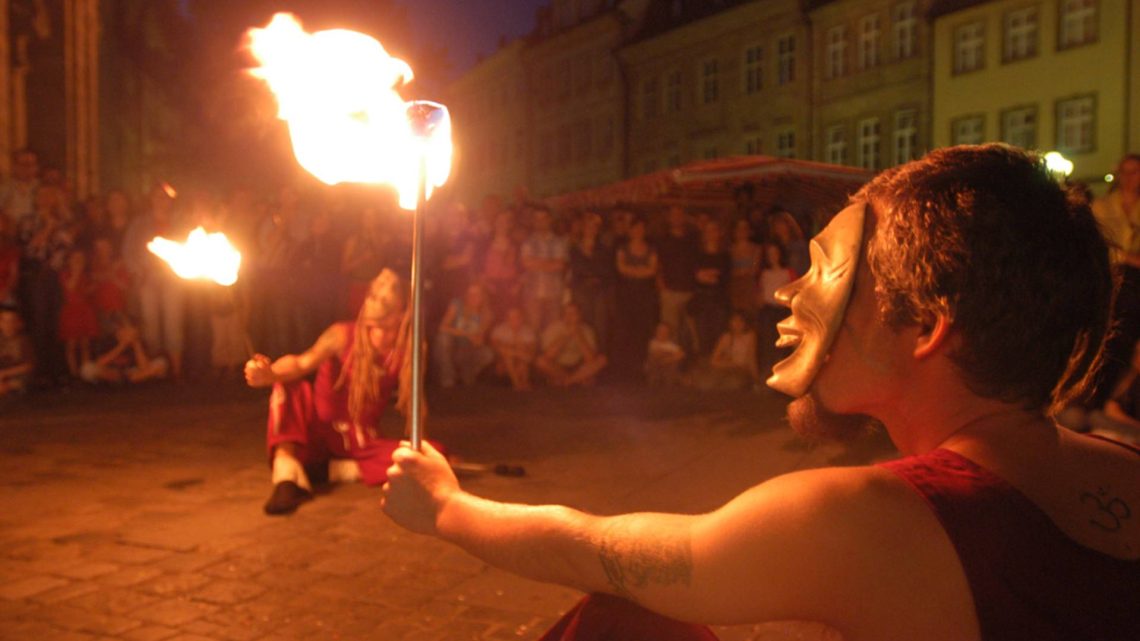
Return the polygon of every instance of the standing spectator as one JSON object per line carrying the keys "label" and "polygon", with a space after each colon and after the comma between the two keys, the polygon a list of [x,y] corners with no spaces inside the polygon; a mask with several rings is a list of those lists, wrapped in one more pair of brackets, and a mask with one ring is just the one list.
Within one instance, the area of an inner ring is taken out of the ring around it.
{"label": "standing spectator", "polygon": [[65,354],[69,373],[74,378],[78,378],[81,364],[91,359],[91,342],[99,335],[96,311],[92,301],[92,285],[88,270],[87,255],[83,249],[74,247],[68,255],[65,267],[59,275],[63,296],[59,322],[59,337],[64,342]]}
{"label": "standing spectator", "polygon": [[607,358],[598,352],[596,338],[592,329],[582,321],[580,310],[575,304],[569,303],[564,306],[561,320],[554,321],[543,331],[541,343],[542,355],[536,360],[536,366],[546,377],[550,384],[559,387],[567,387],[577,385],[592,385],[597,375],[607,364]]}
{"label": "standing spectator", "polygon": [[645,361],[645,350],[658,316],[658,256],[646,239],[646,221],[639,217],[631,222],[626,243],[618,249],[616,260],[617,272],[617,299],[621,303],[614,320],[615,328],[613,356],[615,369],[619,375],[631,377]]}
{"label": "standing spectator", "polygon": [[489,298],[496,317],[505,317],[507,310],[518,305],[519,281],[519,249],[512,236],[514,221],[511,211],[502,211],[495,217],[494,232],[484,254],[482,264],[482,279],[487,289]]}
{"label": "standing spectator", "polygon": [[523,297],[528,319],[536,331],[543,331],[546,326],[558,318],[563,300],[564,278],[568,255],[566,240],[554,233],[551,212],[545,208],[539,208],[533,211],[533,231],[521,247],[521,257],[524,270],[523,279]]}
{"label": "standing spectator", "polygon": [[123,241],[132,217],[132,207],[130,199],[126,192],[118,189],[113,189],[107,193],[106,200],[107,227],[102,233],[110,238],[117,254],[123,252]]}
{"label": "standing spectator", "polygon": [[117,253],[111,237],[99,236],[93,240],[91,262],[92,298],[101,333],[109,337],[127,319],[128,297],[130,289],[130,274],[126,266]]}
{"label": "standing spectator", "polygon": [[580,308],[584,321],[595,329],[600,351],[609,354],[610,310],[612,305],[615,264],[615,257],[612,247],[605,243],[601,237],[602,218],[596,213],[591,211],[581,215],[577,239],[570,248],[569,261],[569,274],[572,299]]}
{"label": "standing spectator", "polygon": [[778,337],[777,324],[789,315],[790,309],[776,298],[776,292],[797,278],[786,265],[782,247],[775,243],[768,243],[763,246],[764,250],[764,265],[759,278],[759,289],[757,295],[757,319],[759,350],[759,366],[766,372],[780,359],[780,355],[789,350],[782,350],[774,347]]}
{"label": "standing spectator", "polygon": [[721,238],[723,233],[720,226],[717,222],[711,220],[706,222],[702,230],[702,244],[696,260],[694,293],[688,306],[694,322],[697,338],[697,352],[702,355],[708,355],[712,350],[718,338],[725,328],[729,311],[729,299],[728,290],[732,268],[730,255],[722,246]]}
{"label": "standing spectator", "polygon": [[39,183],[39,164],[38,155],[30,149],[21,149],[14,152],[12,156],[13,163],[11,176],[0,185],[0,215],[6,215],[12,223],[17,223],[25,216],[35,212],[35,196]]}
{"label": "standing spectator", "polygon": [[442,261],[432,279],[440,301],[450,301],[464,295],[472,279],[472,273],[476,265],[476,240],[473,230],[474,226],[468,211],[463,205],[457,203],[450,208],[447,215],[445,232],[446,244]]}
{"label": "standing spectator", "polygon": [[787,266],[791,269],[797,278],[805,274],[810,267],[810,257],[807,242],[800,226],[789,212],[782,210],[777,210],[769,215],[770,238],[780,244],[783,249]]}
{"label": "standing spectator", "polygon": [[11,219],[4,215],[0,214],[0,305],[16,305],[17,301],[20,272],[19,267],[20,262],[21,250],[16,238],[16,225]]}
{"label": "standing spectator", "polygon": [[691,322],[687,310],[696,285],[695,277],[699,242],[698,236],[690,229],[684,210],[674,205],[669,211],[667,217],[667,232],[657,244],[657,251],[660,268],[658,280],[660,293],[660,320],[673,328],[679,343],[683,346],[691,345],[693,341]]}
{"label": "standing spectator", "polygon": [[746,318],[752,319],[756,305],[756,285],[761,263],[761,255],[760,246],[751,240],[751,227],[747,219],[738,218],[733,225],[733,240],[730,250],[732,262],[732,271],[729,289],[730,305],[732,309],[744,312]]}
{"label": "standing spectator", "polygon": [[164,262],[151,254],[146,248],[148,242],[158,236],[180,241],[186,238],[188,230],[175,212],[175,203],[162,184],[155,184],[148,195],[149,210],[132,221],[125,234],[123,256],[137,289],[144,340],[149,349],[164,352],[169,360],[171,378],[180,379],[182,374],[185,321],[185,285]]}
{"label": "standing spectator", "polygon": [[341,262],[341,272],[347,280],[347,300],[345,312],[345,318],[355,317],[369,291],[373,278],[388,264],[387,257],[390,250],[391,241],[386,222],[377,208],[369,206],[364,208],[360,213],[359,226],[346,237]]}
{"label": "standing spectator", "polygon": [[298,246],[294,258],[298,278],[296,282],[300,299],[301,322],[300,333],[304,343],[310,344],[316,340],[322,330],[339,319],[345,292],[340,271],[343,242],[333,230],[331,213],[326,206],[314,212],[309,224],[309,234]]}
{"label": "standing spectator", "polygon": [[492,332],[491,340],[496,356],[496,373],[509,379],[513,388],[518,391],[531,390],[530,373],[537,351],[537,336],[533,328],[527,325],[520,307],[512,307],[507,311],[505,320],[497,325]]}
{"label": "standing spectator", "polygon": [[23,247],[19,284],[21,307],[27,311],[26,318],[37,364],[37,378],[43,383],[51,384],[63,376],[65,361],[58,335],[58,330],[62,293],[59,280],[59,274],[74,243],[74,237],[57,189],[42,184],[36,189],[35,211],[22,217],[19,224],[19,238]]}
{"label": "standing spectator", "polygon": [[0,399],[14,393],[23,393],[27,388],[34,370],[34,353],[30,342],[24,331],[23,322],[15,306],[3,303],[0,307]]}
{"label": "standing spectator", "polygon": [[1094,405],[1103,405],[1121,377],[1127,371],[1133,347],[1140,338],[1140,154],[1129,154],[1120,160],[1109,194],[1093,203],[1093,210],[1107,238],[1114,247],[1113,258],[1119,284],[1113,312],[1116,329],[1106,344],[1106,358],[1099,376]]}
{"label": "standing spectator", "polygon": [[647,356],[645,367],[645,371],[648,384],[653,387],[664,386],[673,386],[681,383],[681,366],[685,359],[685,352],[674,339],[672,330],[667,323],[658,323],[654,336],[648,345]]}
{"label": "standing spectator", "polygon": [[473,385],[479,373],[494,361],[494,353],[487,343],[487,333],[493,320],[491,310],[485,291],[480,284],[470,284],[463,296],[452,300],[441,322],[436,342],[435,352],[441,386],[447,388],[454,386],[457,374],[463,385]]}

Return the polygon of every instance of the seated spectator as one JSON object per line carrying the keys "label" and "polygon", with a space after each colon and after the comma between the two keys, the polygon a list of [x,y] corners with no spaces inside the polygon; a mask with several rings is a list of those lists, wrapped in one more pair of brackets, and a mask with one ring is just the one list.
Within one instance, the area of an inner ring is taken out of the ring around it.
{"label": "seated spectator", "polygon": [[760,386],[763,381],[760,375],[756,357],[756,334],[748,325],[741,311],[731,313],[728,330],[719,339],[707,365],[701,368],[694,374],[693,384],[700,389],[711,390],[742,390]]}
{"label": "seated spectator", "polygon": [[494,328],[491,335],[491,342],[496,355],[496,374],[508,377],[514,390],[523,391],[530,389],[530,371],[536,357],[537,345],[537,335],[533,328],[526,324],[522,310],[518,307],[512,307],[507,312],[505,321]]}
{"label": "seated spectator", "polygon": [[24,331],[22,318],[14,305],[0,305],[0,398],[26,391],[34,370],[34,358],[31,343]]}
{"label": "seated spectator", "polygon": [[107,236],[97,236],[93,242],[90,273],[93,287],[92,298],[101,333],[111,336],[117,327],[125,321],[127,314],[127,304],[131,281],[130,273],[122,259],[118,256],[112,239]]}
{"label": "seated spectator", "polygon": [[472,385],[483,370],[494,361],[494,355],[485,338],[492,322],[492,314],[485,290],[480,284],[470,284],[463,297],[452,300],[441,322],[435,348],[440,384],[445,388],[454,386],[457,372],[463,385]]}
{"label": "seated spectator", "polygon": [[686,356],[684,351],[674,339],[672,329],[668,324],[663,322],[658,324],[653,338],[649,341],[645,366],[647,382],[652,387],[677,385],[681,379],[681,366]]}
{"label": "seated spectator", "polygon": [[546,377],[550,384],[559,387],[567,387],[575,385],[593,385],[596,376],[607,364],[607,358],[598,352],[596,338],[593,329],[581,321],[581,313],[577,305],[571,303],[564,306],[561,320],[554,321],[543,331],[541,343],[542,353],[536,362],[536,366]]}
{"label": "seated spectator", "polygon": [[123,324],[116,331],[114,345],[94,359],[84,362],[80,369],[80,378],[90,384],[107,383],[140,383],[150,380],[165,378],[169,369],[169,363],[164,357],[150,357],[143,346],[138,330],[130,324]]}

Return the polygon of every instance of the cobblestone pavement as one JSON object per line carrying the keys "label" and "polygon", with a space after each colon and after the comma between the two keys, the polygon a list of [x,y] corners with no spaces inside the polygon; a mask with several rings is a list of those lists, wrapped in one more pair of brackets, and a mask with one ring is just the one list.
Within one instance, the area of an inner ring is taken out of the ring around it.
{"label": "cobblestone pavement", "polygon": [[[288,518],[267,518],[260,509],[270,490],[263,446],[266,393],[236,386],[157,386],[134,390],[82,391],[25,399],[0,408],[0,639],[168,641],[330,639],[410,640],[534,638],[580,597],[575,591],[521,579],[491,567],[446,544],[399,530],[378,510],[378,491],[358,485],[335,486]],[[875,438],[850,446],[805,447],[781,423],[782,401],[770,394],[699,394],[685,390],[654,393],[639,389],[538,390],[522,396],[505,389],[476,388],[433,394],[428,431],[468,461],[524,465],[525,478],[467,475],[463,486],[489,498],[530,503],[558,502],[601,514],[635,510],[701,511],[711,509],[752,484],[794,469],[837,463],[864,463],[890,454],[889,444]],[[773,624],[719,628],[723,641],[821,637],[814,628]],[[392,417],[383,429],[398,434],[401,424]]]}

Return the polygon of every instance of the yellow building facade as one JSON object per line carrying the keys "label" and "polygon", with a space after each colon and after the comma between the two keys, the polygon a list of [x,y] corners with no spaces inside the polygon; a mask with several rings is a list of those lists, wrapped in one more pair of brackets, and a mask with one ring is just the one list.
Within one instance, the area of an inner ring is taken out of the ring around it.
{"label": "yellow building facade", "polygon": [[925,17],[929,9],[929,0],[837,0],[818,4],[809,11],[812,30],[813,92],[812,157],[817,160],[878,170],[917,158],[931,148],[930,60],[931,40],[929,27]]}
{"label": "yellow building facade", "polygon": [[935,47],[933,58],[933,143],[937,146],[997,140],[1042,151],[1057,150],[1074,163],[1073,178],[1097,186],[1127,150],[1137,148],[1136,56],[1140,27],[1136,20],[1138,0],[999,0],[960,8],[935,5],[932,15]]}
{"label": "yellow building facade", "polygon": [[[627,175],[633,176],[702,159],[759,154],[804,158],[810,153],[810,125],[809,34],[806,19],[795,0],[769,0],[762,2],[745,2],[686,22],[683,12],[648,17],[663,22],[657,30],[623,47],[620,53],[630,93],[626,96],[629,125]],[[677,3],[658,2],[658,11],[670,12]]]}
{"label": "yellow building facade", "polygon": [[475,203],[486,194],[511,194],[518,186],[527,186],[529,178],[530,139],[529,134],[529,97],[523,55],[525,42],[517,39],[482,61],[448,88],[446,101],[452,116],[456,149],[452,190],[464,202]]}

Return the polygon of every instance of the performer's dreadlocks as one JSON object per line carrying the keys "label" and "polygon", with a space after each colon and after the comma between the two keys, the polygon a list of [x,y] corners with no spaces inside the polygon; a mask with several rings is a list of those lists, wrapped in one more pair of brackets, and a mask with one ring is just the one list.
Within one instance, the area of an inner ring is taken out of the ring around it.
{"label": "performer's dreadlocks", "polygon": [[[378,326],[387,331],[395,331],[404,311],[405,295],[400,278],[392,270],[384,269],[372,282],[368,296],[359,313],[355,327],[350,359],[343,367],[333,389],[342,389],[351,371],[348,398],[348,410],[353,421],[359,423],[363,409],[378,402],[380,398],[380,387],[386,364],[380,360],[377,349],[369,338],[369,329]],[[394,344],[394,349],[398,350],[404,347],[406,323],[399,324],[400,332]]]}

